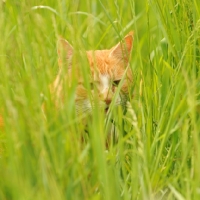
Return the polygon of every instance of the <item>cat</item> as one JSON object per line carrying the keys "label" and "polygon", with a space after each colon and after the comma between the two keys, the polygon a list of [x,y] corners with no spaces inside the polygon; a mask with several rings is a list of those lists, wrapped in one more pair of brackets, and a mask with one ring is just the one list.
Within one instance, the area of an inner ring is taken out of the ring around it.
{"label": "cat", "polygon": [[[95,86],[97,89],[97,94],[99,101],[99,105],[105,108],[105,112],[107,112],[117,89],[121,81],[122,82],[119,94],[116,99],[115,105],[124,105],[127,99],[129,91],[129,87],[133,82],[133,78],[131,69],[129,65],[129,62],[132,50],[133,42],[134,39],[132,31],[125,36],[123,40],[111,48],[104,50],[86,51],[87,58],[92,76],[90,83],[90,88],[93,95]],[[56,107],[60,108],[64,101],[64,97],[63,80],[64,80],[69,79],[66,81],[70,82],[72,67],[76,67],[72,63],[73,53],[74,55],[74,49],[70,43],[66,39],[61,38],[58,42],[58,56],[59,70],[58,74],[53,83],[50,87],[51,92],[54,97]],[[76,112],[77,114],[81,114],[91,112],[93,105],[88,95],[88,91],[83,84],[83,80],[79,75],[78,80],[78,84],[76,90],[75,98]],[[64,79],[62,79],[63,72],[63,68],[65,63],[68,65],[67,74]],[[0,129],[4,125],[2,116],[0,114]],[[62,58],[64,53],[64,59]]]}
{"label": "cat", "polygon": [[[105,109],[105,112],[107,112],[115,94],[120,83],[120,89],[119,93],[115,99],[115,105],[123,105],[126,103],[127,97],[129,93],[129,87],[133,82],[133,77],[129,62],[132,50],[134,36],[133,32],[129,32],[122,41],[118,43],[110,49],[100,50],[92,50],[86,51],[86,54],[89,65],[90,70],[92,77],[90,81],[90,88],[92,95],[96,95],[98,97],[99,105]],[[60,38],[58,42],[58,59],[59,71],[57,76],[55,80],[51,86],[51,91],[54,97],[56,106],[60,108],[60,105],[64,103],[64,96],[63,81],[67,81],[70,85],[72,69],[74,69],[73,60],[73,56],[75,51],[73,47],[66,39]],[[91,112],[93,107],[93,103],[88,95],[88,90],[84,87],[82,78],[77,69],[77,78],[78,83],[76,88],[75,97],[76,113],[81,114]],[[63,79],[63,70],[64,66],[67,74]]]}

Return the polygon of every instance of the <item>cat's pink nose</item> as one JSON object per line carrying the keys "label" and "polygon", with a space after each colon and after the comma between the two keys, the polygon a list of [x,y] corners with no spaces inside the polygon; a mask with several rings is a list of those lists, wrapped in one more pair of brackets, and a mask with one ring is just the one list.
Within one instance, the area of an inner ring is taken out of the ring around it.
{"label": "cat's pink nose", "polygon": [[111,101],[111,99],[105,99],[105,103],[108,105],[110,105]]}

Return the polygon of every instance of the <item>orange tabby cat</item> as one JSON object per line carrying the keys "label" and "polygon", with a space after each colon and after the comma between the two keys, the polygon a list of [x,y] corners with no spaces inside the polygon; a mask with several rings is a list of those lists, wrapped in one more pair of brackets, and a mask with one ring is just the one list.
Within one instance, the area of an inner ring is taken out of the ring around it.
{"label": "orange tabby cat", "polygon": [[[133,41],[133,32],[131,32],[127,35],[126,35],[122,42],[120,42],[109,50],[102,50],[88,51],[86,52],[92,76],[90,82],[92,93],[94,93],[93,86],[97,88],[98,97],[100,106],[104,107],[106,111],[107,111],[114,95],[121,80],[123,81],[119,94],[116,99],[115,105],[121,105],[125,103],[127,98],[129,85],[132,83],[132,72],[129,66],[129,61],[131,53]],[[58,45],[58,49],[60,70],[54,82],[51,87],[51,91],[54,97],[56,106],[59,107],[64,101],[63,80],[70,82],[71,74],[73,65],[72,64],[72,58],[74,53],[74,49],[69,43],[69,42],[63,39],[60,39]],[[76,94],[75,98],[76,104],[76,113],[84,113],[92,111],[92,103],[89,98],[87,89],[83,85],[83,79],[78,72],[77,68],[77,73],[78,85],[76,89]],[[66,62],[68,66],[67,74],[64,79],[62,78],[63,72],[63,66]],[[3,119],[0,115],[0,127],[3,127]],[[64,59],[62,58],[64,53]]]}
{"label": "orange tabby cat", "polygon": [[[119,84],[122,79],[121,88],[119,94],[115,100],[115,105],[120,105],[125,103],[127,98],[129,86],[132,82],[132,72],[129,66],[129,61],[131,53],[133,41],[133,32],[131,32],[127,35],[126,35],[122,42],[120,42],[116,45],[110,49],[106,50],[102,50],[88,51],[86,53],[89,64],[91,75],[90,85],[91,93],[97,96],[99,101],[99,105],[105,108],[106,112],[107,111]],[[70,85],[72,70],[75,67],[73,61],[74,48],[69,44],[69,42],[61,38],[58,42],[58,48],[59,62],[60,70],[54,82],[51,87],[51,90],[54,95],[56,106],[59,107],[64,101],[64,97],[63,81],[67,81]],[[83,79],[80,74],[78,69],[75,69],[77,76],[78,84],[76,90],[75,100],[76,108],[76,113],[82,113],[91,112],[93,104],[88,96],[88,92],[83,83]],[[67,67],[67,75],[63,78],[63,67],[66,63]],[[96,93],[94,94],[94,87]]]}

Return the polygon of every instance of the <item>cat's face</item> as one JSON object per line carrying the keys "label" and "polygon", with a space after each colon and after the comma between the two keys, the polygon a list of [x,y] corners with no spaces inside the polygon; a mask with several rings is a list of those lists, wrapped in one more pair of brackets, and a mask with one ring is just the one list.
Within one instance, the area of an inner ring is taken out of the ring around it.
{"label": "cat's face", "polygon": [[[115,105],[122,105],[126,102],[129,91],[129,87],[133,80],[131,70],[128,65],[132,48],[133,38],[133,33],[131,32],[124,38],[123,42],[119,43],[110,49],[109,50],[105,50],[87,51],[86,54],[88,59],[90,70],[90,78],[89,83],[90,87],[90,94],[95,98],[91,98],[88,93],[88,89],[84,85],[84,80],[81,76],[77,69],[77,81],[78,83],[76,89],[75,102],[76,100],[76,109],[77,113],[84,113],[92,110],[93,104],[93,100],[91,99],[98,98],[99,106],[103,107],[107,111],[114,97],[116,92],[118,94],[115,98]],[[64,39],[60,39],[58,44],[59,64],[61,69],[64,67],[63,62],[68,62],[68,74],[66,82],[70,80],[71,72],[73,67],[72,60],[74,50],[72,46]],[[54,90],[57,94],[57,98],[62,98],[63,89],[61,85],[60,76],[60,72],[55,81],[53,86]],[[61,50],[64,55],[64,61],[63,60],[63,56],[61,59]]]}

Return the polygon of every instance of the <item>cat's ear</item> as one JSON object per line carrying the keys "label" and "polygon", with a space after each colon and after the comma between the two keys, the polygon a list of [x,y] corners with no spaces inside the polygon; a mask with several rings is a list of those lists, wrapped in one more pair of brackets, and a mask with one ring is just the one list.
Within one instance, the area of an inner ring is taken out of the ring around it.
{"label": "cat's ear", "polygon": [[72,45],[66,40],[62,38],[59,38],[58,42],[57,43],[57,50],[59,57],[59,59],[67,59],[67,60],[72,57],[74,49],[73,51],[73,49]]}
{"label": "cat's ear", "polygon": [[115,57],[121,60],[122,59],[128,62],[131,52],[133,43],[134,36],[133,38],[134,33],[132,32],[128,32],[130,33],[126,35],[122,42],[120,42],[112,48],[111,48],[109,56]]}

